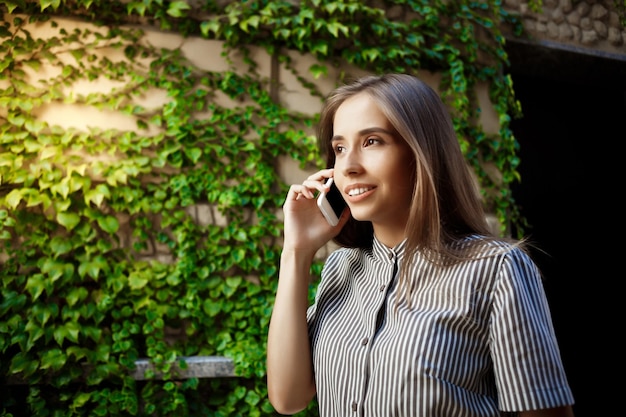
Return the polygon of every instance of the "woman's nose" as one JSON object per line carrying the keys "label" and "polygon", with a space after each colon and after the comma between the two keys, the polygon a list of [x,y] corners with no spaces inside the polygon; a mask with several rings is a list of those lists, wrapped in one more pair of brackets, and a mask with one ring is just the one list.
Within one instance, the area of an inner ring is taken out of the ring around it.
{"label": "woman's nose", "polygon": [[358,153],[353,151],[346,153],[341,160],[336,162],[335,169],[339,168],[344,176],[348,176],[360,173],[363,169]]}

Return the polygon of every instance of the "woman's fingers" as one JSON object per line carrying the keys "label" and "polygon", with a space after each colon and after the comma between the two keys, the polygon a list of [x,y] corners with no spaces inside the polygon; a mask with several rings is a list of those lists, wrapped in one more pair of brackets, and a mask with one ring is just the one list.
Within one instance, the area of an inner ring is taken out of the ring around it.
{"label": "woman's fingers", "polygon": [[328,190],[325,184],[328,178],[332,178],[334,169],[325,169],[317,172],[308,177],[302,184],[309,190],[316,190],[320,192]]}
{"label": "woman's fingers", "polygon": [[302,196],[309,199],[315,198],[315,190],[320,192],[327,191],[327,187],[325,185],[326,180],[333,176],[333,169],[323,169],[311,175],[301,184],[293,184],[290,188],[288,198],[294,200],[298,200]]}
{"label": "woman's fingers", "polygon": [[306,198],[311,199],[315,197],[314,192],[304,184],[295,184],[290,187],[288,194],[288,200],[297,200],[304,196]]}

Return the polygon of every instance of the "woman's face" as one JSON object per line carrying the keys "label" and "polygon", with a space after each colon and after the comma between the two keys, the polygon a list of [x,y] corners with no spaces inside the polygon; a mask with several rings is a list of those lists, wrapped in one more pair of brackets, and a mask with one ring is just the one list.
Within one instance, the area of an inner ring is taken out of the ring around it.
{"label": "woman's face", "polygon": [[353,217],[358,220],[372,222],[377,237],[383,241],[383,234],[388,235],[394,245],[398,237],[403,238],[413,192],[413,153],[407,144],[396,132],[370,96],[365,93],[360,93],[343,102],[337,110],[334,119],[332,145],[335,155],[334,177],[337,185],[350,208]]}

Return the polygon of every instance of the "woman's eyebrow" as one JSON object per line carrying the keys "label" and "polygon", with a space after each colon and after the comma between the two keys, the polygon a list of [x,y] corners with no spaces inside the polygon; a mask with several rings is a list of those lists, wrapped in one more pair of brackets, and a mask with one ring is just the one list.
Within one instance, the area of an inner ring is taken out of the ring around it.
{"label": "woman's eyebrow", "polygon": [[[383,128],[377,127],[372,127],[370,128],[364,129],[358,132],[358,136],[362,136],[373,133],[381,133],[386,134],[392,136],[396,133]],[[344,137],[340,135],[336,135],[331,138],[331,142],[337,141],[343,139],[344,139]]]}

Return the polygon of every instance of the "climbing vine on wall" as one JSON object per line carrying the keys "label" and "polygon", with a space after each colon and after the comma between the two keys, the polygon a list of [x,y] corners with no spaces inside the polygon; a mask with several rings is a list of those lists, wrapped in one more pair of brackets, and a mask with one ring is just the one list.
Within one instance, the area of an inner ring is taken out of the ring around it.
{"label": "climbing vine on wall", "polygon": [[[505,70],[506,60],[501,25],[520,31],[519,22],[501,8],[500,2],[434,1],[213,1],[17,0],[0,2],[3,23],[0,27],[0,276],[0,369],[6,386],[0,394],[0,415],[8,416],[27,409],[30,415],[81,416],[198,416],[275,415],[266,399],[264,357],[266,334],[275,287],[282,224],[279,215],[286,188],[276,170],[278,158],[289,155],[305,168],[321,164],[310,131],[316,118],[288,111],[271,95],[272,81],[261,77],[249,47],[262,47],[295,75],[312,96],[323,97],[310,78],[324,76],[331,67],[349,64],[371,72],[402,72],[437,71],[441,76],[440,90],[453,115],[459,141],[484,190],[486,206],[500,218],[504,234],[512,224],[524,226],[508,186],[518,179],[515,141],[508,122],[520,112]],[[145,41],[145,28],[223,41],[223,58],[232,65],[225,71],[207,71],[190,62],[179,49],[156,48]],[[90,127],[84,131],[42,121],[41,114],[52,105],[88,108],[133,119],[136,129]],[[217,355],[233,358],[239,378],[177,381],[171,371],[182,356]],[[474,92],[478,82],[488,83],[501,128],[497,135],[485,133],[478,121],[481,110]],[[137,358],[149,358],[165,376],[137,382],[128,375]],[[287,50],[310,54],[319,60],[306,75],[298,72],[288,57]],[[105,80],[112,84],[109,90],[78,94],[74,86]],[[164,103],[152,107],[141,99],[153,91],[163,92]],[[67,28],[67,21],[93,24]],[[35,35],[46,24],[49,36]],[[198,211],[211,215],[199,223]],[[302,414],[316,415],[314,405]]]}

